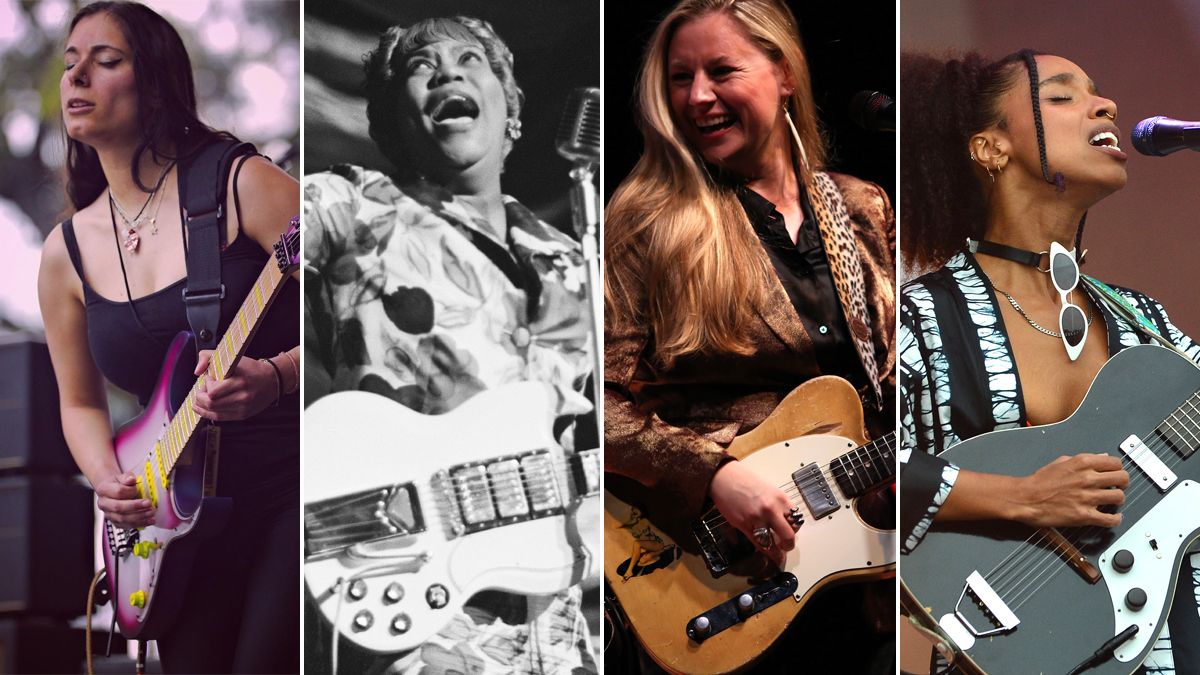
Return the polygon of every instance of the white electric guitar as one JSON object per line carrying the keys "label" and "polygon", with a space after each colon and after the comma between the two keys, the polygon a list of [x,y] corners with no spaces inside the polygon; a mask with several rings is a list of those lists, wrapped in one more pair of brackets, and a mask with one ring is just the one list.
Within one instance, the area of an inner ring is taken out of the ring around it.
{"label": "white electric guitar", "polygon": [[376,653],[414,649],[438,632],[475,592],[491,588],[529,595],[554,593],[597,573],[598,560],[588,549],[600,540],[599,450],[588,450],[566,457],[552,436],[553,414],[550,390],[543,384],[526,382],[483,392],[448,414],[424,416],[379,395],[363,392],[341,392],[319,399],[305,411],[305,578],[308,591],[325,618],[348,640]]}

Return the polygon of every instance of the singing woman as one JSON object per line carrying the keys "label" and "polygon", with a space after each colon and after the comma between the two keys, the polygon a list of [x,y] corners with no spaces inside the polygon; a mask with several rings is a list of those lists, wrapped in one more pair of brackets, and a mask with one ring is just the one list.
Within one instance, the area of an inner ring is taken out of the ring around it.
{"label": "singing woman", "polygon": [[[155,522],[151,500],[139,497],[135,476],[117,466],[105,387],[106,380],[148,403],[172,338],[189,327],[181,292],[187,280],[178,181],[180,163],[227,134],[211,130],[198,119],[190,61],[177,31],[152,9],[132,2],[98,2],[84,6],[72,19],[62,56],[61,111],[67,139],[67,190],[73,214],[46,237],[38,282],[42,315],[60,393],[62,428],[74,459],[96,493],[98,507],[112,524],[130,529]],[[299,433],[299,296],[297,284],[289,283],[239,363],[219,382],[209,382],[196,399],[195,413],[221,424],[221,456],[217,495],[233,497],[233,515],[224,531],[200,550],[187,585],[183,612],[157,643],[167,672],[298,672],[298,539]],[[248,158],[229,184],[221,267],[227,298],[222,302],[220,328],[224,332],[299,207],[299,184],[262,157]],[[203,352],[196,373],[204,372],[210,352]]]}

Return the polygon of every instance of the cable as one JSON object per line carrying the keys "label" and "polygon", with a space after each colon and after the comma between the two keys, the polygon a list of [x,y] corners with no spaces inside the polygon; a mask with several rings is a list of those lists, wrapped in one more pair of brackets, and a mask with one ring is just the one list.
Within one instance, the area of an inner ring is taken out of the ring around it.
{"label": "cable", "polygon": [[92,620],[94,605],[94,600],[96,587],[105,574],[105,569],[101,568],[96,573],[89,587],[87,598],[87,604],[85,612],[85,649],[86,671],[87,675],[94,675],[92,647]]}

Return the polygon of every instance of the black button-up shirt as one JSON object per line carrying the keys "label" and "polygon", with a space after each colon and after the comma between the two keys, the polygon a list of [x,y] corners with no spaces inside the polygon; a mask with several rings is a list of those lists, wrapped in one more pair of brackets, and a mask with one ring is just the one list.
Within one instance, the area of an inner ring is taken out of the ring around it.
{"label": "black button-up shirt", "polygon": [[867,384],[864,371],[851,337],[834,283],[818,226],[812,210],[807,192],[801,183],[800,191],[803,219],[795,244],[791,241],[783,217],[771,202],[747,187],[738,187],[736,193],[770,260],[803,326],[811,338],[818,365],[822,373],[844,377],[857,389]]}

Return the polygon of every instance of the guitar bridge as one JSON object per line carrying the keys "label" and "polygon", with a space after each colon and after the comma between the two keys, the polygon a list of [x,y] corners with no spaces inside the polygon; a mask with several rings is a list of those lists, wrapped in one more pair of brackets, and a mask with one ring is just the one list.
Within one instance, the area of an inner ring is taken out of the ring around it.
{"label": "guitar bridge", "polygon": [[388,537],[408,535],[424,532],[426,528],[416,488],[411,482],[381,487],[313,503],[305,508],[305,540],[306,552],[309,557],[323,557],[360,543]]}
{"label": "guitar bridge", "polygon": [[[978,571],[973,571],[968,577],[952,614],[945,614],[938,623],[963,651],[970,649],[977,638],[1004,633],[1015,628],[1021,621]],[[975,627],[965,613],[963,601],[969,594],[974,604],[978,606],[986,618],[994,627],[988,630],[981,630]]]}

